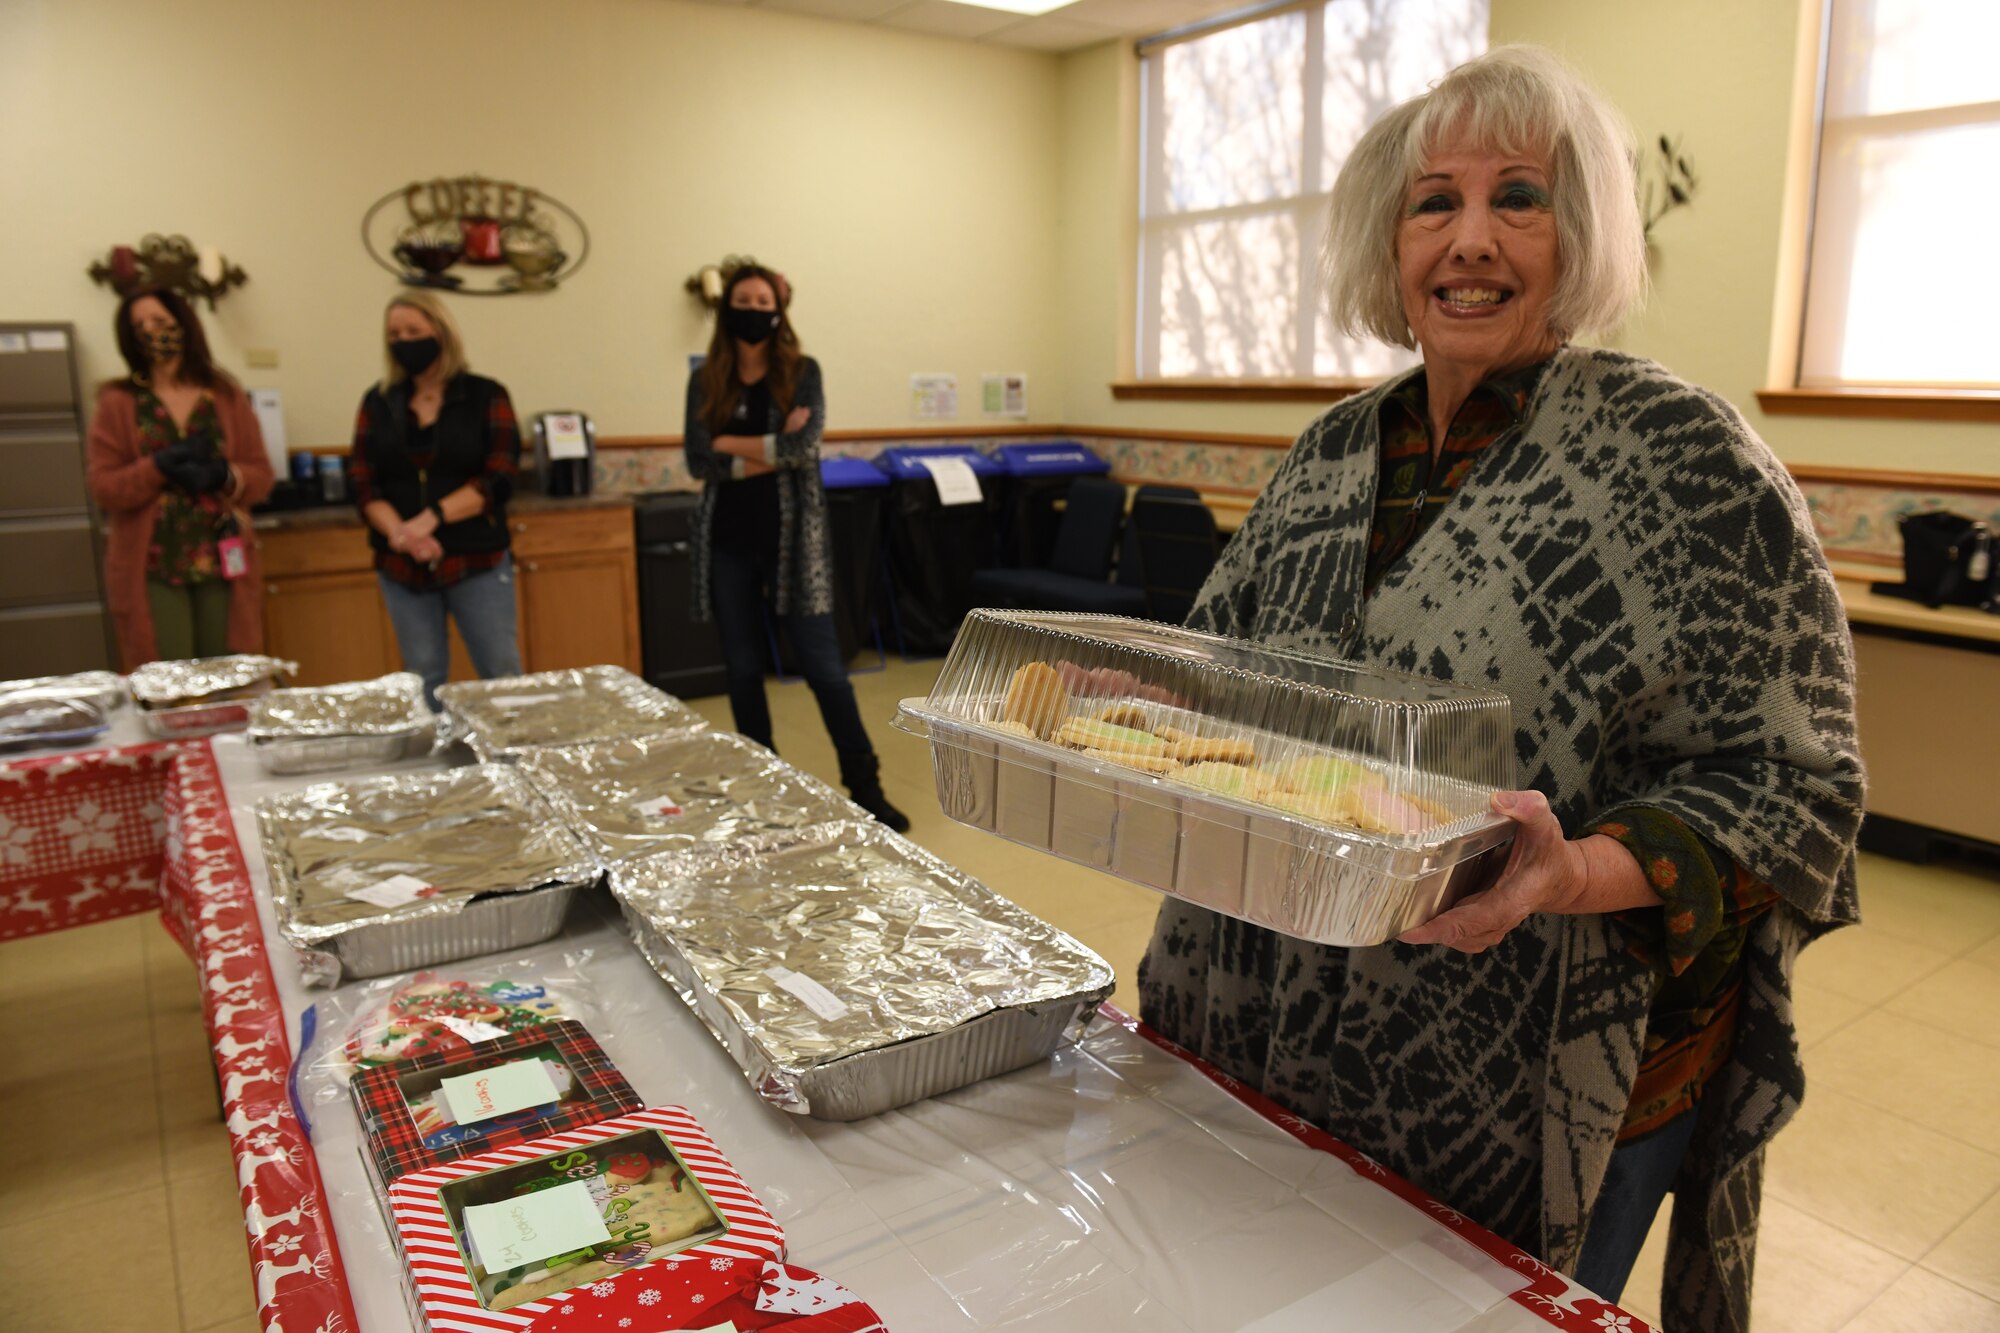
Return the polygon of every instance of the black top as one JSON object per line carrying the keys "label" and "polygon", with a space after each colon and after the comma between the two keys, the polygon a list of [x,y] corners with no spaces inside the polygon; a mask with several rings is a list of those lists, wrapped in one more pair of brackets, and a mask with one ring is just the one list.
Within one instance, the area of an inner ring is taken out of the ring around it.
{"label": "black top", "polygon": [[[468,483],[477,484],[486,496],[483,513],[438,527],[435,536],[448,556],[501,552],[509,547],[505,511],[519,457],[519,434],[506,389],[494,380],[463,372],[446,383],[440,409],[431,427],[419,427],[410,410],[410,384],[405,380],[387,389],[371,388],[361,404],[350,461],[350,481],[357,509],[377,499],[386,501],[406,520]],[[386,551],[386,539],[371,527],[368,535],[377,551]]]}
{"label": "black top", "polygon": [[[714,509],[713,542],[716,549],[725,550],[774,569],[777,563],[780,525],[778,478],[775,472],[732,480],[721,486]],[[730,422],[716,434],[761,437],[774,431],[774,404],[765,378],[744,387]]]}

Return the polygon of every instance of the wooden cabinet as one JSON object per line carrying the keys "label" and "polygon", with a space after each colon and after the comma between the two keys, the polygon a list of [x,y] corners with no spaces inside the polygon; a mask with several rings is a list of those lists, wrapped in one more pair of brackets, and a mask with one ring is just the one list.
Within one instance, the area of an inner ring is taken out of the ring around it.
{"label": "wooden cabinet", "polygon": [[[638,673],[641,661],[633,532],[629,508],[615,505],[517,512],[509,516],[516,578],[517,621],[525,670],[529,672],[601,664],[620,665]],[[375,576],[365,533],[358,522],[260,527],[256,533],[262,563],[266,651],[300,663],[299,683],[320,684],[367,678],[399,669],[400,655]],[[474,674],[454,628],[451,679],[470,679]]]}

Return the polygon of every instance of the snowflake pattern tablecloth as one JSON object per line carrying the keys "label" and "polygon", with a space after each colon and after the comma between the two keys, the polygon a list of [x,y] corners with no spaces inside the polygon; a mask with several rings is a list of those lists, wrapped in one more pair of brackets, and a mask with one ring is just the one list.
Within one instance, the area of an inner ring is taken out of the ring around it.
{"label": "snowflake pattern tablecloth", "polygon": [[12,761],[0,764],[0,940],[20,938],[152,910],[158,903],[158,886],[163,862],[165,793],[169,771],[182,742],[161,742]]}

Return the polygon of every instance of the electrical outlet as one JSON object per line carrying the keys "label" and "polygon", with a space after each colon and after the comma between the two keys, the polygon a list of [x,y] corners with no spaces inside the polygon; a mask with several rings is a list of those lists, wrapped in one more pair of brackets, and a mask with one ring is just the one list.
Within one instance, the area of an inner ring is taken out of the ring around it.
{"label": "electrical outlet", "polygon": [[278,368],[280,360],[278,351],[273,348],[252,348],[244,350],[246,368],[266,370]]}

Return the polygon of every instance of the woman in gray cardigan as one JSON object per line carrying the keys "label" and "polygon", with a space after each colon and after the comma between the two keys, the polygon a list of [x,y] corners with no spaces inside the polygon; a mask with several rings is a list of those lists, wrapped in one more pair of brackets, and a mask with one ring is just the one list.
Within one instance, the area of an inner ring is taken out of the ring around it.
{"label": "woman in gray cardigan", "polygon": [[752,265],[733,270],[724,289],[707,357],[689,379],[683,445],[689,471],[705,484],[696,522],[693,563],[696,616],[716,622],[725,660],[733,717],[741,735],[774,749],[764,677],[767,666],[766,607],[782,620],[836,749],[842,779],[856,802],[898,833],[908,830],[908,818],[888,801],[880,783],[878,758],[860,716],[832,620],[833,599],[824,494],[818,468],[826,405],[819,365],[803,353],[787,316],[788,288],[780,274]]}
{"label": "woman in gray cardigan", "polygon": [[1789,992],[1798,949],[1858,916],[1853,851],[1864,789],[1853,719],[1853,659],[1842,607],[1799,494],[1776,459],[1727,403],[1634,356],[1570,346],[1571,336],[1614,327],[1644,292],[1645,254],[1629,151],[1615,114],[1550,54],[1512,46],[1471,62],[1370,129],[1333,188],[1327,262],[1333,315],[1345,330],[1422,350],[1423,367],[1339,404],[1306,430],[1218,563],[1189,619],[1192,627],[1504,689],[1528,789],[1494,799],[1518,825],[1510,860],[1494,883],[1395,943],[1367,950],[1321,947],[1169,900],[1139,972],[1142,1013],[1159,1030],[1615,1301],[1664,1194],[1676,1193],[1661,1309],[1669,1327],[1723,1331],[1747,1326],[1763,1145],[1797,1111],[1804,1089]]}

